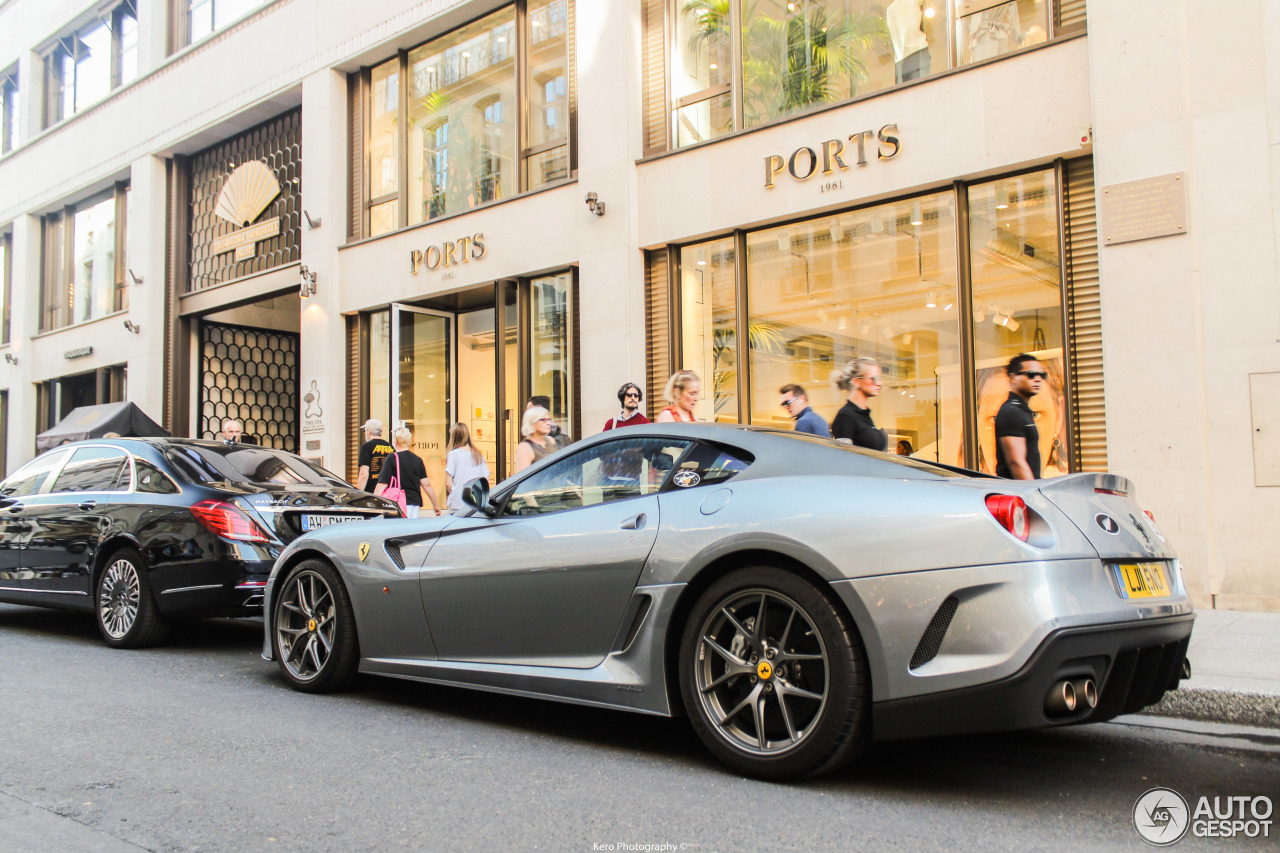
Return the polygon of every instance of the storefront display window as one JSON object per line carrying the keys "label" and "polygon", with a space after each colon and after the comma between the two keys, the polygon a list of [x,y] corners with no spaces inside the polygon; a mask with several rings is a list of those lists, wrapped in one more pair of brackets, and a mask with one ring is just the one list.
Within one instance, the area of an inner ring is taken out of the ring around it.
{"label": "storefront display window", "polygon": [[562,428],[568,430],[572,408],[572,372],[570,295],[571,289],[571,275],[567,272],[533,279],[530,284],[531,318],[529,360],[532,395],[544,395],[550,398],[552,416]]}
{"label": "storefront display window", "polygon": [[[833,374],[854,356],[877,360],[885,382],[870,406],[875,423],[887,432],[889,451],[993,473],[995,458],[994,417],[1010,390],[1004,366],[1018,352],[1036,355],[1049,375],[1043,391],[1030,402],[1039,428],[1043,477],[1059,476],[1071,470],[1071,391],[1060,244],[1066,243],[1056,169],[1042,169],[935,193],[744,232],[679,247],[671,325],[679,330],[676,364],[702,376],[703,398],[696,413],[699,419],[792,428],[790,414],[779,408],[781,386],[802,385],[815,412],[830,423],[848,395],[836,387]],[[745,245],[745,270],[737,268],[735,246]],[[745,412],[739,396],[745,390],[751,405]],[[967,244],[968,264],[962,262],[961,244]]]}
{"label": "storefront display window", "polygon": [[[736,261],[733,238],[727,238],[684,247],[681,251],[681,300],[682,360],[678,367],[695,371],[702,380],[702,395],[695,411],[698,418],[715,421],[738,422],[740,416],[737,387],[738,376],[736,273]],[[747,330],[753,345],[773,340],[773,328],[752,326]],[[654,400],[657,409],[662,405]]]}
{"label": "storefront display window", "polygon": [[993,474],[995,463],[994,416],[1009,393],[1004,366],[1012,356],[1025,352],[1037,356],[1049,374],[1042,391],[1030,401],[1040,435],[1043,477],[1068,473],[1065,448],[1067,416],[1063,350],[1063,322],[1057,194],[1054,173],[1047,170],[969,187],[973,336],[975,350],[979,469]]}
{"label": "storefront display window", "polygon": [[[1049,36],[1049,0],[738,0],[670,0],[666,14],[646,14],[645,50],[667,48],[666,81],[660,63],[646,68],[648,91],[663,93],[669,80],[668,114],[646,108],[649,121],[669,121],[671,143],[682,147],[878,91],[1045,42]],[[1066,27],[1061,35],[1076,34],[1080,27]]]}
{"label": "storefront display window", "polygon": [[[571,178],[572,80],[569,51],[572,12],[568,0],[521,0],[370,69],[364,87],[369,132],[366,152],[368,177],[364,200],[369,237],[463,211]],[[524,88],[523,98],[516,98],[520,83]]]}
{"label": "storefront display window", "polygon": [[938,461],[942,436],[959,434],[959,387],[951,380],[959,376],[960,350],[954,203],[951,193],[941,193],[749,234],[747,238],[748,301],[750,305],[752,422],[791,428],[791,418],[778,407],[778,388],[792,382],[805,388],[813,409],[830,423],[847,395],[836,388],[831,375],[852,357],[872,357],[880,364],[885,383],[874,407],[876,423],[887,431],[890,449],[901,447],[911,455]]}

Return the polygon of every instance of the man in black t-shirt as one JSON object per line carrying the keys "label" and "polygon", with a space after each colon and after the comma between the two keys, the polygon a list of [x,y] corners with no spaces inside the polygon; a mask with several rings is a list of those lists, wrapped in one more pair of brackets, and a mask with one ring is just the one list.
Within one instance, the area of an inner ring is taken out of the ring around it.
{"label": "man in black t-shirt", "polygon": [[1041,471],[1038,431],[1033,413],[1028,404],[1029,399],[1039,393],[1047,374],[1044,367],[1032,355],[1020,354],[1012,359],[1006,368],[1010,383],[1010,394],[997,413],[995,424],[997,465],[995,473],[998,477],[1017,479],[1039,479]]}
{"label": "man in black t-shirt", "polygon": [[384,459],[394,452],[392,445],[382,438],[383,424],[381,420],[370,418],[362,427],[366,440],[359,450],[358,459],[359,471],[356,485],[360,489],[372,492],[381,472]]}

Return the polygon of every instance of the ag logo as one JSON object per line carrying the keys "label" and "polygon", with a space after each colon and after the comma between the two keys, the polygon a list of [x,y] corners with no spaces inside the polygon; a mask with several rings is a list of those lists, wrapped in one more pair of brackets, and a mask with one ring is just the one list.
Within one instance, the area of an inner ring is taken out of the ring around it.
{"label": "ag logo", "polygon": [[1190,813],[1185,799],[1173,789],[1158,787],[1147,791],[1134,803],[1133,820],[1135,828],[1144,841],[1157,846],[1172,845],[1184,837],[1190,824]]}
{"label": "ag logo", "polygon": [[695,486],[700,482],[700,476],[696,471],[688,470],[681,470],[674,475],[673,481],[676,486],[683,488]]}
{"label": "ag logo", "polygon": [[1105,514],[1100,513],[1095,516],[1095,523],[1104,531],[1109,534],[1118,534],[1120,528],[1116,520]]}
{"label": "ag logo", "polygon": [[371,543],[366,541],[367,542],[361,542],[358,547],[358,556],[360,562],[364,562],[369,554]]}

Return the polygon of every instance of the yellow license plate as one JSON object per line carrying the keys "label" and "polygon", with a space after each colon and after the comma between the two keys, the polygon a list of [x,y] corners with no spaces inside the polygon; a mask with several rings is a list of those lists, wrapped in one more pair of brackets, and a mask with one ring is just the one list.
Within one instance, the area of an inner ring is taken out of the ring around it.
{"label": "yellow license plate", "polygon": [[1167,597],[1171,595],[1168,578],[1164,564],[1157,562],[1145,562],[1141,563],[1119,564],[1114,566],[1122,593],[1127,599]]}

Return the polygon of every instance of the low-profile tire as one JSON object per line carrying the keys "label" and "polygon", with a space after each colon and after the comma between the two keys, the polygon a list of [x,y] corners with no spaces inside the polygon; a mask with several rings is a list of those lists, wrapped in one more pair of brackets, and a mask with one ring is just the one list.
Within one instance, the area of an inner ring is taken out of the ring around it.
{"label": "low-profile tire", "polygon": [[768,565],[737,570],[716,581],[699,597],[684,628],[679,654],[679,678],[684,707],[699,737],[716,757],[743,775],[774,781],[793,780],[834,770],[864,751],[869,741],[870,688],[865,651],[855,626],[837,605],[830,592],[785,569]]}
{"label": "low-profile tire", "polygon": [[168,622],[160,612],[153,593],[143,556],[134,548],[121,548],[109,556],[96,582],[94,592],[94,611],[99,630],[108,645],[118,648],[139,648],[156,645],[165,639],[168,629]]}
{"label": "low-profile tire", "polygon": [[339,574],[329,562],[310,558],[294,567],[273,593],[272,638],[276,660],[286,681],[297,690],[312,693],[330,692],[342,689],[354,680],[359,659],[357,630],[350,598]]}

